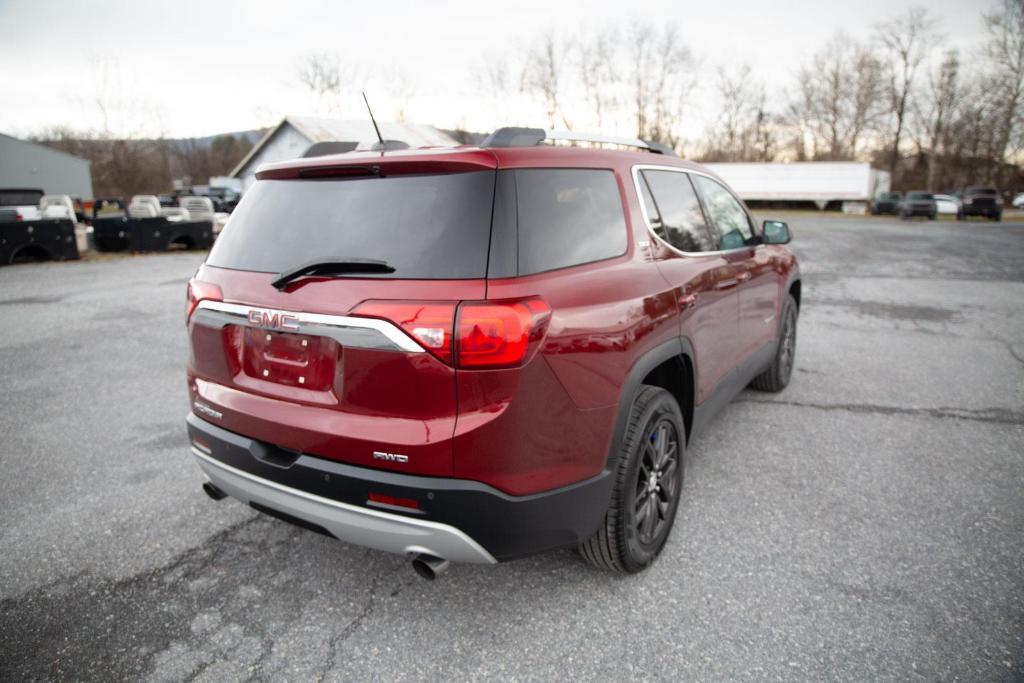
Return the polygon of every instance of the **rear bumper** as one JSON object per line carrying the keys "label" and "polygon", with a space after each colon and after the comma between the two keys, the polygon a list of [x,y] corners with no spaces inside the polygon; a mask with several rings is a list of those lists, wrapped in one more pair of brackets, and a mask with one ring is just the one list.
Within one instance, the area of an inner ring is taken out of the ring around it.
{"label": "rear bumper", "polygon": [[[289,453],[272,445],[227,431],[192,414],[186,420],[195,458],[208,479],[227,494],[262,511],[323,532],[347,542],[395,553],[425,553],[453,561],[485,563],[512,559],[575,543],[593,533],[603,518],[610,498],[612,480],[608,471],[578,484],[530,496],[513,497],[479,482],[446,478],[417,476],[353,466],[305,454]],[[420,508],[413,510],[369,501],[369,493],[416,501]]]}
{"label": "rear bumper", "polygon": [[193,446],[192,451],[200,467],[215,486],[236,499],[272,510],[319,527],[338,539],[392,553],[424,553],[454,561],[477,563],[492,563],[497,562],[490,554],[464,533],[451,526],[353,506],[287,487],[255,476],[221,462]]}

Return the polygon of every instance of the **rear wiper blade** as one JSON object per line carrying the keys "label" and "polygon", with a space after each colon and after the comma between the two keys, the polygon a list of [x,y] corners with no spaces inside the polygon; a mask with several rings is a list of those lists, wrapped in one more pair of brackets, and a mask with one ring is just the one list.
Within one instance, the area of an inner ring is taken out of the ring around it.
{"label": "rear wiper blade", "polygon": [[325,260],[320,259],[280,273],[270,284],[278,290],[284,290],[289,283],[304,276],[313,275],[371,274],[385,274],[395,272],[395,268],[386,262],[381,260],[358,258],[341,258]]}

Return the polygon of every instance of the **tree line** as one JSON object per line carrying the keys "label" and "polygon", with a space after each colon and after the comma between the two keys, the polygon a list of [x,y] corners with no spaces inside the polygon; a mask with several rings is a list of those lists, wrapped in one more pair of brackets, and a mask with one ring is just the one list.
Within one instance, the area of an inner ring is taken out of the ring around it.
{"label": "tree line", "polygon": [[[685,43],[676,24],[638,21],[566,32],[548,30],[471,68],[466,84],[478,109],[493,108],[494,127],[516,123],[582,130],[627,133],[669,145],[685,156],[704,161],[860,160],[892,171],[894,188],[942,190],[989,182],[1005,189],[1024,189],[1017,162],[1024,150],[1024,0],[999,0],[982,15],[984,38],[967,53],[943,48],[942,26],[926,7],[915,7],[876,25],[869,36],[859,39],[839,32],[822,42],[776,94],[749,64],[705,65]],[[92,161],[96,195],[125,195],[169,189],[172,179],[183,178],[202,184],[211,175],[227,174],[253,145],[245,137],[219,136],[214,141],[146,139],[109,132],[110,95],[96,98],[105,125],[98,131],[84,132],[60,128],[41,132],[36,139]],[[312,52],[298,59],[290,82],[308,95],[310,108],[323,115],[364,115],[344,103],[354,101],[368,77],[361,65],[332,53]],[[396,68],[381,83],[388,116],[400,120],[415,118],[416,84]],[[686,123],[699,118],[709,122],[696,136]],[[465,143],[481,137],[458,129],[455,136]],[[509,104],[527,101],[533,110],[514,112]],[[459,129],[461,122],[421,121]]]}
{"label": "tree line", "polygon": [[98,131],[88,132],[59,127],[40,132],[34,139],[59,150],[90,161],[94,195],[98,197],[129,197],[136,194],[158,194],[170,191],[175,180],[188,184],[205,184],[211,176],[227,176],[254,145],[247,135],[218,135],[209,140],[193,138],[175,139],[151,139],[124,137]]}
{"label": "tree line", "polygon": [[[502,101],[517,91],[532,98],[543,110],[551,127],[617,129],[670,145],[689,156],[705,161],[864,160],[891,171],[895,187],[911,185],[936,191],[972,183],[1017,184],[1017,162],[1024,143],[1024,0],[1001,0],[983,15],[984,40],[968,54],[942,47],[942,35],[937,19],[925,7],[914,7],[876,26],[870,36],[859,40],[839,32],[831,37],[802,64],[780,96],[770,98],[767,86],[747,64],[703,68],[682,40],[676,26],[635,22],[624,28],[610,26],[564,34],[550,31],[535,38],[518,56],[502,56],[485,63],[475,74],[478,88]],[[699,91],[716,104],[706,117],[710,122],[697,140],[685,140],[682,130]]]}

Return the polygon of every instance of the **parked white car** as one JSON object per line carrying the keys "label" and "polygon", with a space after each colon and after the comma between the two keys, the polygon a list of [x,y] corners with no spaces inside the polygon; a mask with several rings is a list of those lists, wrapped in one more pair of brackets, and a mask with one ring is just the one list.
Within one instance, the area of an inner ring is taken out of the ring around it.
{"label": "parked white car", "polygon": [[937,212],[940,214],[947,214],[954,215],[958,214],[960,206],[960,201],[955,197],[951,195],[941,194],[935,194],[934,197],[937,207]]}
{"label": "parked white car", "polygon": [[1019,193],[1013,198],[1012,202],[1012,206],[1017,209],[1024,208],[1024,193]]}

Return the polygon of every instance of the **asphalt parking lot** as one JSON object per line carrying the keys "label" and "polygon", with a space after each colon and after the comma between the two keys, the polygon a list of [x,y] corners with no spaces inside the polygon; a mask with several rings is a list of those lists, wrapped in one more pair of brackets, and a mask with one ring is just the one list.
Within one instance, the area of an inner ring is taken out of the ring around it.
{"label": "asphalt parking lot", "polygon": [[0,466],[0,679],[394,679],[511,677],[517,679],[802,680],[1020,680],[1024,675],[1024,224],[926,222],[802,214],[790,218],[805,278],[795,380],[780,396],[745,391],[691,447],[679,520],[662,558],[645,574],[623,579],[588,568],[569,549],[493,567],[458,565],[432,584],[417,577],[402,558],[344,545],[257,514],[233,500],[214,503],[203,494],[186,442],[184,284],[202,258],[201,253],[0,268]]}

